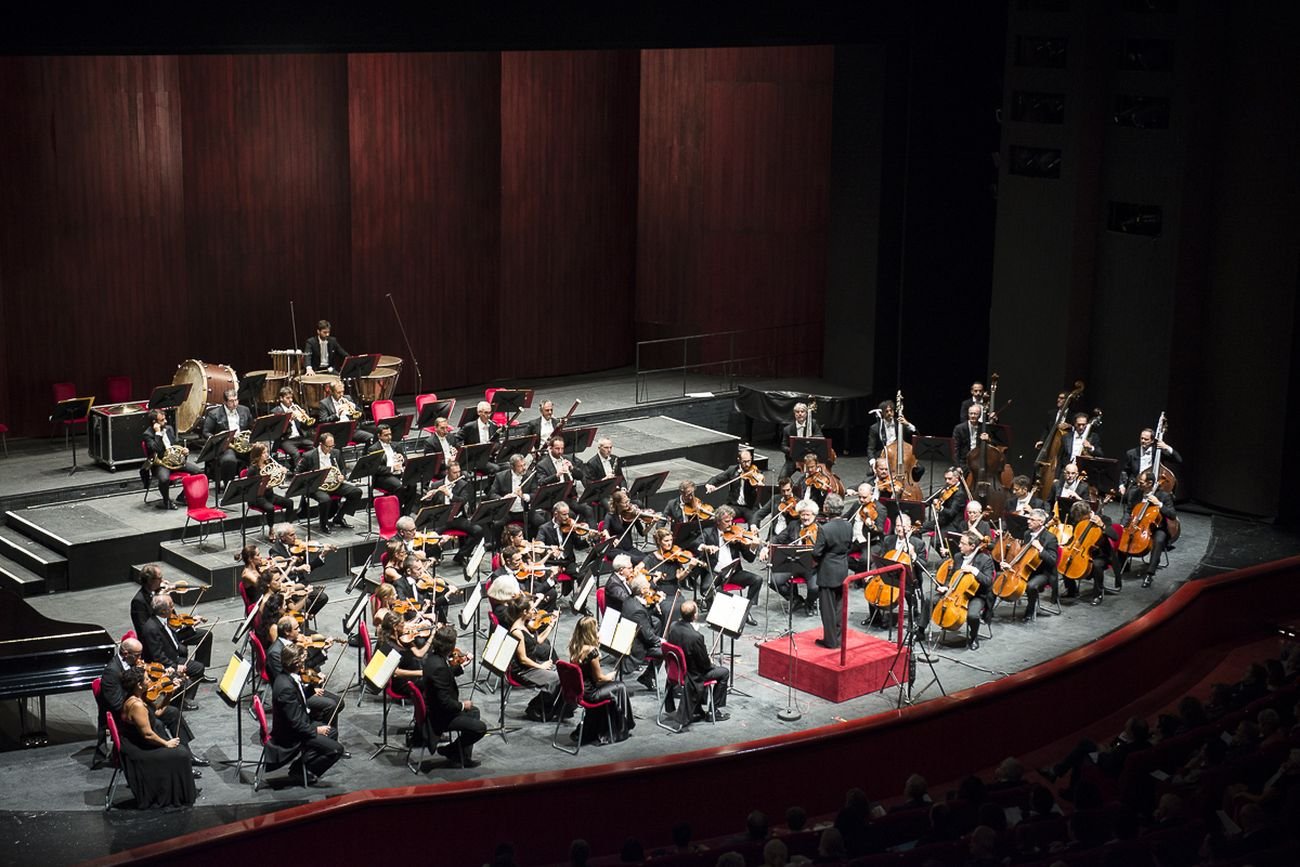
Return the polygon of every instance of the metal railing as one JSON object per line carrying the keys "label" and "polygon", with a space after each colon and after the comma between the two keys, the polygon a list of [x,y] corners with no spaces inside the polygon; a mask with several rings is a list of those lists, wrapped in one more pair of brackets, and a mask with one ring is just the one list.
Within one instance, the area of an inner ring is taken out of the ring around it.
{"label": "metal railing", "polygon": [[822,326],[803,323],[777,325],[754,329],[715,332],[638,341],[636,345],[636,400],[638,404],[675,399],[702,392],[727,393],[736,391],[736,380],[744,378],[766,378],[815,371],[820,363],[820,346],[815,351],[807,347],[808,335],[821,333]]}

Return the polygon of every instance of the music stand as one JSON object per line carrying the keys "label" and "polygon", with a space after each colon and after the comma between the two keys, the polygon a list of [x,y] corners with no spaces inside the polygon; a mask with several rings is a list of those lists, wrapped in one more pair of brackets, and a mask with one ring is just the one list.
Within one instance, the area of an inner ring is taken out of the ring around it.
{"label": "music stand", "polygon": [[381,354],[372,354],[349,356],[345,358],[338,374],[339,378],[345,380],[350,380],[370,375],[378,364]]}
{"label": "music stand", "polygon": [[483,582],[475,581],[473,588],[467,595],[465,603],[457,617],[461,635],[469,628],[472,635],[471,642],[471,682],[477,682],[477,668],[478,664],[477,641],[479,631],[480,611],[480,604],[483,598]]}
{"label": "music stand", "polygon": [[202,464],[206,473],[210,467],[217,482],[213,497],[215,505],[224,486],[221,481],[220,474],[216,472],[218,458],[227,448],[234,432],[227,430],[215,434],[207,439],[195,461]]}
{"label": "music stand", "polygon": [[[503,498],[481,501],[468,521],[472,524],[476,524],[482,527],[493,527],[500,523],[504,523],[508,518],[513,498]],[[527,505],[523,513],[526,528],[528,523],[527,516]]]}
{"label": "music stand", "polygon": [[[314,494],[329,474],[329,467],[306,473],[300,473],[292,477],[285,496],[292,501],[296,497],[300,497],[304,500]],[[308,513],[304,510],[306,530],[306,541],[310,544],[312,522]]]}
{"label": "music stand", "polygon": [[225,487],[219,504],[222,508],[236,504],[241,505],[241,545],[246,545],[246,520],[250,503],[263,494],[270,479],[259,473],[231,480]]}
{"label": "music stand", "polygon": [[[926,496],[934,492],[936,480],[935,465],[936,461],[941,461],[946,467],[954,458],[954,441],[952,437],[922,436],[916,436],[912,442],[915,460],[928,462],[929,489]],[[960,464],[966,456],[956,456],[956,460]]]}
{"label": "music stand", "polygon": [[491,402],[493,414],[501,413],[512,417],[507,420],[507,426],[516,419],[525,407],[531,407],[534,393],[532,389],[498,389],[494,392]]}
{"label": "music stand", "polygon": [[250,430],[250,443],[259,442],[273,443],[279,441],[283,436],[290,420],[289,413],[270,413],[256,418]]}
{"label": "music stand", "polygon": [[459,421],[456,425],[457,429],[465,427],[469,423],[476,421],[477,417],[477,410],[476,405],[472,404],[463,408]]}
{"label": "music stand", "polygon": [[433,479],[442,473],[443,454],[439,451],[431,454],[406,458],[402,479],[403,484],[415,488],[422,489],[431,484]]}
{"label": "music stand", "polygon": [[[768,548],[771,566],[769,572],[776,571],[778,566],[785,567],[781,571],[789,571],[793,574],[801,574],[807,578],[813,578],[814,568],[811,546],[801,545],[772,545]],[[793,600],[788,606],[787,631],[789,663],[787,678],[787,707],[777,713],[778,719],[789,722],[801,719],[801,713],[794,703],[793,690],[794,667],[797,648],[793,627]],[[810,600],[811,602],[812,584],[806,584]],[[791,594],[795,593],[792,587]]]}
{"label": "music stand", "polygon": [[990,441],[1001,447],[1010,448],[1013,442],[1012,430],[1009,425],[1003,424],[992,423],[987,425],[987,430],[990,436]]}
{"label": "music stand", "polygon": [[1107,493],[1118,490],[1120,475],[1119,462],[1115,459],[1107,458],[1081,457],[1076,462],[1081,472],[1087,474],[1087,485],[1097,488],[1099,494],[1103,496]]}
{"label": "music stand", "polygon": [[394,439],[400,442],[406,439],[409,435],[413,422],[414,416],[408,413],[395,415],[378,421],[377,425],[381,424],[388,425],[393,432]]}
{"label": "music stand", "polygon": [[498,624],[488,641],[483,654],[483,667],[493,674],[497,675],[501,684],[499,691],[499,716],[498,725],[495,731],[501,734],[504,743],[507,739],[507,732],[518,727],[507,728],[505,721],[505,707],[508,682],[506,672],[512,659],[514,658],[519,641],[510,634],[504,625]]}
{"label": "music stand", "polygon": [[258,399],[268,374],[263,373],[246,373],[244,378],[240,380],[238,391],[238,403],[247,406],[256,407],[262,402]]}
{"label": "music stand", "polygon": [[569,492],[573,483],[569,481],[556,481],[538,487],[533,494],[531,502],[532,508],[549,515],[556,503],[569,498]]}
{"label": "music stand", "polygon": [[364,455],[354,464],[348,477],[349,481],[357,482],[365,478],[371,507],[367,511],[367,523],[366,536],[373,535],[373,515],[374,511],[373,478],[377,473],[387,469],[388,465],[386,452],[381,448]]}
{"label": "music stand", "polygon": [[455,399],[428,401],[419,414],[418,420],[415,425],[419,429],[428,431],[432,433],[438,418],[450,418],[456,403]]}
{"label": "music stand", "polygon": [[501,443],[496,453],[507,456],[515,454],[526,455],[534,452],[543,446],[538,441],[538,436],[534,434],[526,434],[522,435],[509,437]]}
{"label": "music stand", "polygon": [[[603,564],[606,555],[613,545],[615,540],[611,538],[600,541],[589,547],[583,562],[574,577],[576,581],[584,581],[588,575],[594,575]],[[579,609],[577,597],[575,597],[572,607],[575,612]]]}
{"label": "music stand", "polygon": [[[332,422],[316,424],[313,428],[313,444],[318,445],[323,435],[327,433],[334,435],[335,443],[339,444],[340,450],[350,444],[358,422],[351,420],[341,420]],[[288,414],[283,414],[283,418],[288,418]]]}
{"label": "music stand", "polygon": [[826,464],[828,460],[828,449],[829,439],[825,437],[803,437],[789,436],[790,458],[797,465],[801,464],[805,455],[811,452],[817,456],[819,463]]}
{"label": "music stand", "polygon": [[[243,763],[242,713],[240,707],[245,689],[253,678],[253,667],[246,657],[235,652],[231,658],[223,675],[218,681],[216,692],[228,706],[234,709],[236,717],[236,729],[237,755],[235,760],[224,760],[219,764],[235,766],[238,776]],[[253,615],[259,608],[253,606],[236,636],[236,641],[248,630]]]}
{"label": "music stand", "polygon": [[488,473],[485,466],[494,447],[492,442],[466,445],[459,448],[457,457],[462,469],[463,473],[475,479],[475,484],[479,480],[487,477]]}
{"label": "music stand", "polygon": [[[67,425],[72,423],[85,422],[95,398],[91,397],[74,397],[57,403],[50,417],[50,422],[64,425],[66,438]],[[75,474],[78,470],[77,453],[77,439],[74,435],[71,439],[73,448],[73,460],[69,475]]]}
{"label": "music stand", "polygon": [[596,502],[601,502],[607,497],[611,495],[618,486],[618,476],[603,479],[586,483],[583,494],[579,500],[579,504],[586,504]]}
{"label": "music stand", "polygon": [[[745,622],[750,606],[750,601],[744,592],[734,595],[724,592],[717,592],[714,596],[706,617],[706,623],[718,632],[720,640],[724,636],[730,639],[728,693],[750,697],[735,686],[735,639],[743,633]],[[738,568],[740,561],[734,561],[717,574],[718,582],[725,581],[725,577]]]}
{"label": "music stand", "polygon": [[450,521],[454,515],[454,510],[459,510],[460,502],[455,502],[434,506],[426,506],[420,509],[414,518],[417,531],[422,532],[429,528],[434,530]]}
{"label": "music stand", "polygon": [[188,383],[157,386],[153,389],[147,406],[148,410],[160,409],[167,411],[172,410],[184,403],[192,388],[192,384]]}
{"label": "music stand", "polygon": [[629,499],[641,501],[641,506],[645,507],[649,497],[655,494],[661,489],[669,474],[668,469],[639,477],[633,480],[628,490]]}
{"label": "music stand", "polygon": [[595,440],[598,428],[593,426],[586,427],[562,428],[558,435],[564,439],[566,454],[576,454],[591,448]]}

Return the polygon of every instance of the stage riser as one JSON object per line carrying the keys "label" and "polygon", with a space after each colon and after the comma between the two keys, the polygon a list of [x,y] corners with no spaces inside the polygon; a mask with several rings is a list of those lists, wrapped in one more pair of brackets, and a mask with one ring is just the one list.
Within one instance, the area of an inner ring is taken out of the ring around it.
{"label": "stage riser", "polygon": [[35,540],[8,526],[0,526],[0,557],[9,560],[44,580],[40,592],[47,592],[52,589],[66,589],[68,578],[68,564],[64,556]]}

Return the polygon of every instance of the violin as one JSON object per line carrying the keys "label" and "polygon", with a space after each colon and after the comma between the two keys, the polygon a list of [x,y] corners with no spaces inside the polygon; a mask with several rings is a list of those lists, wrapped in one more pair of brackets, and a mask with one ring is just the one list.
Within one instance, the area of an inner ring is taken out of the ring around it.
{"label": "violin", "polygon": [[649,589],[641,594],[640,598],[644,605],[648,608],[660,605],[667,596],[663,591],[653,589]]}
{"label": "violin", "polygon": [[735,543],[740,543],[749,546],[757,546],[761,543],[756,530],[747,530],[735,524],[733,524],[721,534],[721,539],[728,544]]}
{"label": "violin", "polygon": [[878,520],[879,513],[877,504],[873,501],[868,500],[859,505],[858,518],[865,524],[873,524]]}
{"label": "violin", "polygon": [[298,541],[293,544],[290,549],[291,553],[295,555],[312,554],[318,553],[325,554],[337,551],[337,547],[331,544],[323,543],[309,543],[302,541]]}
{"label": "violin", "polygon": [[303,647],[324,650],[340,640],[333,637],[329,637],[318,634],[314,634],[309,636],[300,635],[297,643]]}
{"label": "violin", "polygon": [[526,622],[530,631],[538,632],[557,621],[558,614],[539,609],[530,613],[527,618]]}
{"label": "violin", "polygon": [[410,647],[416,645],[421,639],[428,640],[432,635],[434,627],[432,623],[426,621],[418,623],[413,622],[407,625],[403,632],[398,637],[398,643],[405,647]]}
{"label": "violin", "polygon": [[532,578],[542,578],[546,576],[549,567],[541,564],[526,564],[514,572],[515,577],[520,580],[526,580]]}
{"label": "violin", "polygon": [[320,673],[315,669],[309,668],[305,668],[300,675],[302,683],[305,687],[323,687],[324,679]]}
{"label": "violin", "polygon": [[707,565],[694,556],[691,552],[676,545],[675,545],[667,552],[656,552],[662,561],[669,561],[676,562],[680,564],[705,567]]}
{"label": "violin", "polygon": [[206,621],[204,617],[187,614],[181,614],[173,612],[168,619],[168,623],[171,628],[176,629],[187,627],[194,627]]}
{"label": "violin", "polygon": [[808,485],[818,490],[843,496],[845,492],[845,488],[841,480],[823,466],[819,464],[812,472],[806,475],[805,480]]}
{"label": "violin", "polygon": [[447,658],[448,665],[452,667],[461,667],[469,661],[470,657],[458,648],[453,648]]}
{"label": "violin", "polygon": [[961,484],[954,484],[947,487],[934,499],[933,504],[935,507],[940,508],[961,488]]}
{"label": "violin", "polygon": [[186,580],[180,580],[174,583],[163,582],[158,592],[169,595],[182,595],[189,592],[200,589],[197,585],[190,585]]}
{"label": "violin", "polygon": [[448,592],[450,586],[446,580],[437,576],[422,575],[417,579],[416,586],[419,590],[438,594]]}
{"label": "violin", "polygon": [[765,482],[762,471],[758,467],[751,464],[749,468],[738,473],[738,478],[747,482],[755,487],[762,486]]}
{"label": "violin", "polygon": [[777,506],[777,510],[788,517],[793,518],[797,517],[797,506],[799,501],[797,497],[791,495],[781,499]]}
{"label": "violin", "polygon": [[174,677],[168,674],[162,663],[154,662],[142,666],[145,675],[144,686],[146,700],[150,703],[156,702],[161,698],[170,698],[181,686],[184,681],[184,675],[180,674]]}
{"label": "violin", "polygon": [[807,526],[801,527],[798,534],[798,543],[801,545],[814,545],[817,541],[819,529],[819,525],[814,522]]}
{"label": "violin", "polygon": [[686,518],[695,518],[710,519],[715,515],[716,508],[702,501],[697,497],[693,497],[691,501],[683,504],[683,513]]}
{"label": "violin", "polygon": [[592,529],[588,524],[576,522],[570,517],[567,521],[559,525],[559,529],[566,534],[575,534],[579,536],[586,536]]}
{"label": "violin", "polygon": [[431,532],[427,533],[417,532],[411,541],[412,547],[423,547],[427,545],[441,547],[444,537],[436,533]]}

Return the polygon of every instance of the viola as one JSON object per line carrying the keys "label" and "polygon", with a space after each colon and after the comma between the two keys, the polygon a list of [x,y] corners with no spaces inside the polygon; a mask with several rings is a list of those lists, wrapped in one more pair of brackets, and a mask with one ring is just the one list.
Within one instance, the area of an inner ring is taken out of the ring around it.
{"label": "viola", "polygon": [[584,536],[591,532],[591,528],[587,524],[575,522],[571,517],[564,522],[560,522],[559,527],[560,531],[566,534],[572,533],[580,536]]}
{"label": "viola", "polygon": [[187,627],[193,627],[205,621],[203,617],[187,614],[174,613],[168,617],[168,623],[171,628],[176,629]]}
{"label": "viola", "polygon": [[864,523],[869,524],[873,524],[877,521],[879,514],[878,507],[874,501],[866,501],[860,505],[858,513],[859,519]]}
{"label": "viola", "polygon": [[674,545],[668,552],[657,552],[661,560],[675,562],[685,565],[692,565],[705,566],[707,565],[694,556],[690,551]]}
{"label": "viola", "polygon": [[826,492],[833,492],[842,496],[846,491],[841,480],[823,466],[819,465],[806,475],[805,480],[810,487]]}
{"label": "viola", "polygon": [[431,637],[433,630],[433,624],[426,621],[422,622],[409,624],[405,630],[398,637],[398,643],[406,647],[414,646],[421,639],[427,640]]}
{"label": "viola", "polygon": [[316,669],[306,668],[301,672],[300,677],[304,686],[313,687],[323,687],[324,679]]}
{"label": "viola", "polygon": [[526,564],[514,572],[515,577],[520,580],[526,580],[532,578],[541,578],[546,576],[549,567],[539,564]]}
{"label": "viola", "polygon": [[169,595],[182,595],[192,591],[200,589],[197,585],[192,585],[184,580],[179,580],[173,583],[164,582],[161,587],[159,592]]}
{"label": "viola", "polygon": [[424,533],[417,532],[411,541],[411,545],[414,547],[434,546],[441,547],[444,537],[434,532]]}
{"label": "viola", "polygon": [[323,650],[335,643],[339,641],[339,639],[318,634],[314,634],[309,636],[299,636],[298,644],[303,647]]}
{"label": "viola", "polygon": [[738,478],[743,480],[756,487],[763,485],[765,481],[762,471],[758,467],[751,464],[749,468],[738,473]]}
{"label": "viola", "polygon": [[666,594],[662,591],[650,589],[640,595],[640,598],[644,605],[648,608],[660,605],[666,599]]}
{"label": "viola", "polygon": [[144,687],[146,700],[152,704],[162,698],[171,696],[179,689],[183,679],[183,675],[174,678],[168,674],[162,663],[148,663],[143,668],[145,676]]}

